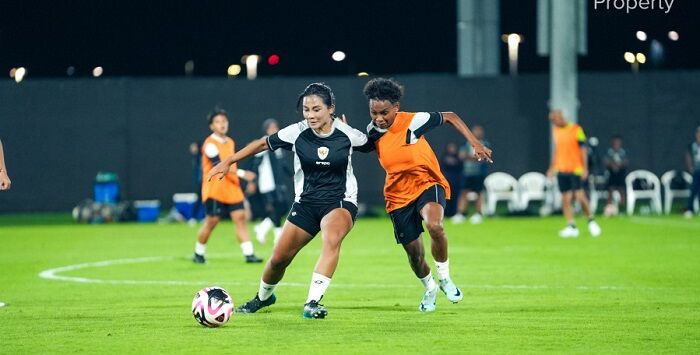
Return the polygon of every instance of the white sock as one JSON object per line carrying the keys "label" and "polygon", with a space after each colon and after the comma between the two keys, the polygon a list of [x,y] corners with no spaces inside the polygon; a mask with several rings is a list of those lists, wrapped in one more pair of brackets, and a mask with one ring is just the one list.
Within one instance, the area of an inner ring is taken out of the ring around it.
{"label": "white sock", "polygon": [[273,293],[277,285],[273,285],[265,283],[261,278],[258,294],[258,298],[262,301],[264,301],[268,299]]}
{"label": "white sock", "polygon": [[435,263],[438,275],[439,280],[442,280],[447,279],[450,277],[449,272],[449,260],[444,261],[446,262],[439,262],[435,261]]}
{"label": "white sock", "polygon": [[195,253],[199,255],[204,255],[206,251],[206,244],[203,244],[197,241],[195,245]]}
{"label": "white sock", "polygon": [[426,277],[422,278],[419,279],[424,286],[426,291],[431,291],[436,289],[437,285],[434,280],[431,273],[429,273]]}
{"label": "white sock", "polygon": [[311,300],[320,301],[321,297],[323,296],[331,281],[331,279],[321,274],[313,272],[312,278],[306,303],[310,302]]}
{"label": "white sock", "polygon": [[240,244],[240,247],[244,256],[247,256],[255,254],[254,253],[253,245],[251,241],[247,241]]}

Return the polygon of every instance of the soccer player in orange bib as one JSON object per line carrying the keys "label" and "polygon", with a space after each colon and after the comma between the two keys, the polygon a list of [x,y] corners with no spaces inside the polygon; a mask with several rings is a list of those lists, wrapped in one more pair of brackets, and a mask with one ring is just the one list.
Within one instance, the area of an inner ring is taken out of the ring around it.
{"label": "soccer player in orange bib", "polygon": [[588,227],[590,234],[594,237],[600,236],[602,230],[594,219],[593,213],[590,209],[589,202],[583,187],[583,182],[588,178],[587,161],[587,152],[585,147],[586,137],[581,126],[566,121],[561,110],[552,110],[549,115],[549,120],[553,124],[552,133],[555,147],[550,166],[547,172],[547,176],[552,177],[556,172],[558,185],[562,195],[562,209],[568,225],[558,233],[561,238],[577,238],[579,233],[574,220],[572,205],[572,201],[575,195],[588,219]]}
{"label": "soccer player in orange bib", "polygon": [[[236,234],[241,249],[247,263],[259,263],[263,261],[255,255],[253,247],[247,228],[247,218],[244,207],[244,195],[240,185],[239,177],[243,177],[249,182],[255,180],[255,174],[236,168],[235,163],[232,172],[220,180],[208,181],[202,180],[202,200],[205,206],[206,217],[198,234],[193,261],[202,265],[206,262],[204,256],[206,249],[206,244],[213,230],[221,219],[230,217],[235,225]],[[227,136],[229,122],[227,113],[222,110],[217,110],[208,115],[209,127],[213,133],[204,141],[201,151],[202,155],[202,165],[203,177],[207,174],[215,165],[233,155],[235,151],[235,143],[233,139]]]}
{"label": "soccer player in orange bib", "polygon": [[420,236],[424,230],[422,225],[423,221],[431,238],[431,252],[436,265],[440,288],[451,302],[455,303],[463,300],[463,294],[450,278],[448,256],[448,242],[443,227],[445,201],[450,198],[450,187],[440,170],[439,164],[434,152],[423,135],[445,122],[449,123],[472,144],[477,159],[491,162],[491,150],[483,146],[457,114],[450,112],[420,112],[416,113],[400,112],[400,100],[403,94],[403,87],[393,79],[377,78],[368,82],[364,88],[364,94],[368,98],[371,121],[367,128],[369,138],[374,144],[356,150],[363,151],[376,150],[380,164],[386,172],[384,191],[387,211],[391,218],[397,243],[402,244],[407,254],[410,266],[425,288],[419,308],[423,312],[431,312],[435,310],[438,285],[432,277],[431,270],[426,261],[424,247]]}

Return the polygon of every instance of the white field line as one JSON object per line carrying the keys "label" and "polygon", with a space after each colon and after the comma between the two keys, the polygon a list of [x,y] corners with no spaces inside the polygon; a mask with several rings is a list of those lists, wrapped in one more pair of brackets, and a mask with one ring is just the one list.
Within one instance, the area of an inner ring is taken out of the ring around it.
{"label": "white field line", "polygon": [[[108,267],[114,265],[144,263],[159,262],[176,259],[175,257],[154,256],[138,258],[106,260],[102,261],[69,265],[45,270],[40,272],[38,276],[45,279],[68,282],[100,284],[127,285],[215,285],[222,284],[253,287],[258,286],[258,282],[212,281],[157,280],[102,279],[60,275],[62,273],[97,267]],[[561,286],[539,285],[517,285],[463,284],[458,286],[463,289],[503,289],[526,290],[568,289],[585,290],[650,290],[659,288],[618,286],[605,285],[601,286]],[[420,286],[412,284],[352,284],[334,283],[333,287],[348,288],[415,288]],[[308,283],[290,282],[281,282],[279,285],[299,287],[308,287]]]}

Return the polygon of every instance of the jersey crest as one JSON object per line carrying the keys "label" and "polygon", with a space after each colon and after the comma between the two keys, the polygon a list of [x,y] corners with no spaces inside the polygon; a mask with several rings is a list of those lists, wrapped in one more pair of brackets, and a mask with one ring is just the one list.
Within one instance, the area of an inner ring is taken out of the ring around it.
{"label": "jersey crest", "polygon": [[327,147],[319,147],[317,150],[318,157],[323,160],[328,156],[329,152],[329,148]]}

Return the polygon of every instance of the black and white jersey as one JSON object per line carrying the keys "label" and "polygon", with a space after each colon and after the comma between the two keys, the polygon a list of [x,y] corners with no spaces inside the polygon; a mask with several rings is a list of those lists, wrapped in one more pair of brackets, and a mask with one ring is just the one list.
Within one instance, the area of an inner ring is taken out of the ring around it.
{"label": "black and white jersey", "polygon": [[283,148],[294,152],[294,169],[295,201],[318,205],[322,205],[345,200],[357,205],[357,182],[352,170],[351,157],[354,147],[362,146],[367,143],[367,135],[334,118],[331,130],[328,134],[320,135],[310,128],[305,120],[288,126],[267,138],[268,147],[272,150]]}

